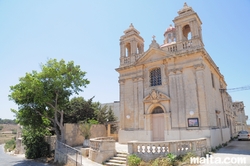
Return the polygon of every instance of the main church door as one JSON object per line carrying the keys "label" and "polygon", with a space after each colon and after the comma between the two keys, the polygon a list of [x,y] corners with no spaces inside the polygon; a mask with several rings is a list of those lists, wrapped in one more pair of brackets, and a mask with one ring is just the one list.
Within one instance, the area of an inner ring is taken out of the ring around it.
{"label": "main church door", "polygon": [[164,141],[164,116],[163,112],[164,113],[161,107],[157,107],[153,110],[152,115],[152,129],[153,141]]}

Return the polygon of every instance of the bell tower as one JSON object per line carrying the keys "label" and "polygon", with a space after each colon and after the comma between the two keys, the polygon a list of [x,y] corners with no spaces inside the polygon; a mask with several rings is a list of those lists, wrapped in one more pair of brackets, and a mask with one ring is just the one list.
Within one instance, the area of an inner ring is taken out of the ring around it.
{"label": "bell tower", "polygon": [[120,37],[120,66],[124,66],[129,65],[137,60],[144,51],[144,42],[143,38],[139,35],[140,33],[139,31],[135,29],[132,23],[131,24],[128,29],[124,31],[124,35]]}
{"label": "bell tower", "polygon": [[196,12],[193,11],[192,7],[189,7],[185,2],[184,5],[182,9],[178,11],[178,15],[179,14],[173,21],[175,23],[176,35],[177,38],[176,39],[177,47],[180,48],[185,49],[185,48],[198,46],[203,47],[204,45],[202,39],[202,30],[201,25],[202,23],[199,17]]}

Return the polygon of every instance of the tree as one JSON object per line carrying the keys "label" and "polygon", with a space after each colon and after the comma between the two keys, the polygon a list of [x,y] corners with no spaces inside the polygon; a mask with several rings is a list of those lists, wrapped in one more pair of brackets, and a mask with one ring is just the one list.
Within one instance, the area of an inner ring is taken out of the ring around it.
{"label": "tree", "polygon": [[93,97],[86,101],[83,97],[75,97],[70,100],[70,101],[65,112],[64,121],[66,123],[77,123],[81,121],[87,122],[92,119],[96,119],[96,115],[95,113],[97,109],[96,103],[92,101],[94,97]]}
{"label": "tree", "polygon": [[97,106],[98,104],[98,110],[96,112],[97,119],[96,119],[99,123],[100,124],[106,124],[108,122],[116,122],[117,120],[117,116],[116,118],[113,111],[110,106],[109,108],[107,105],[101,106],[101,105],[98,101]]}
{"label": "tree", "polygon": [[103,124],[107,123],[107,110],[108,106],[106,105],[102,107],[100,103],[98,103],[98,111],[96,112],[97,118],[97,122],[98,120],[99,124]]}
{"label": "tree", "polygon": [[[39,118],[36,114],[40,115],[40,120],[43,121],[50,120],[53,125],[54,130],[59,140],[63,141],[64,135],[63,124],[64,110],[66,107],[66,105],[69,101],[69,97],[74,94],[77,94],[82,91],[81,87],[85,87],[89,82],[85,77],[86,72],[82,72],[79,65],[74,65],[73,60],[67,63],[63,60],[58,61],[55,59],[49,59],[46,64],[41,64],[41,72],[33,71],[29,73],[19,79],[19,84],[10,87],[11,91],[9,98],[19,105],[19,111],[17,111],[17,118],[20,123],[27,125],[27,123],[34,124],[35,120],[38,120]],[[27,122],[31,119],[31,123]]]}

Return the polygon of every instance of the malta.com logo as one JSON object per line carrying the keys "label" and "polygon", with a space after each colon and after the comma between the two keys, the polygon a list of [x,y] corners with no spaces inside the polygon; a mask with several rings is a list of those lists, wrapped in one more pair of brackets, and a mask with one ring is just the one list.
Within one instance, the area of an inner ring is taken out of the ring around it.
{"label": "malta.com logo", "polygon": [[246,164],[246,157],[227,157],[223,158],[219,157],[213,157],[212,155],[208,155],[207,153],[206,157],[191,157],[190,159],[190,163],[193,164],[211,164],[215,165],[226,164]]}

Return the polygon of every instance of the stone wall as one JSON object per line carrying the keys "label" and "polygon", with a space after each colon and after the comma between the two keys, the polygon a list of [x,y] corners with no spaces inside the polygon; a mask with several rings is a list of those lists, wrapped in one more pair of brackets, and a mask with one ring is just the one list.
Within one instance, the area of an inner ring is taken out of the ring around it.
{"label": "stone wall", "polygon": [[51,151],[55,150],[56,139],[56,135],[52,135],[54,136],[45,136],[45,140],[50,146],[49,147],[50,152]]}
{"label": "stone wall", "polygon": [[[84,138],[79,129],[79,125],[78,124],[74,124],[66,123],[65,125],[64,123],[65,136],[65,140],[67,145],[72,146],[78,146],[83,144]],[[98,124],[96,125],[92,125],[91,128],[91,138],[100,137],[106,137],[107,133],[106,132],[106,127],[103,125]]]}
{"label": "stone wall", "polygon": [[115,140],[113,138],[105,137],[98,137],[100,138],[96,138],[90,139],[89,159],[93,161],[101,164],[102,163],[108,159],[115,156],[116,154],[115,144]]}

